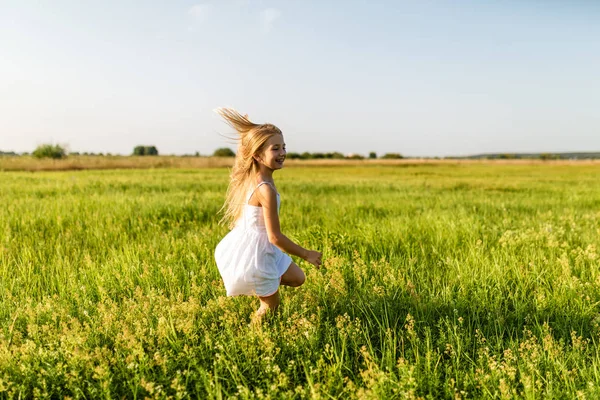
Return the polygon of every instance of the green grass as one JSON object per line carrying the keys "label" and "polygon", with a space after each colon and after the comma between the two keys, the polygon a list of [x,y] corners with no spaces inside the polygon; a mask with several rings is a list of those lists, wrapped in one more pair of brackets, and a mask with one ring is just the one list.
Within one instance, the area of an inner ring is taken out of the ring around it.
{"label": "green grass", "polygon": [[0,397],[145,398],[449,398],[598,398],[600,394],[600,254],[600,171],[593,165],[405,164],[396,166],[296,167],[277,172],[275,179],[282,196],[282,231],[305,247],[323,250],[326,267],[320,271],[301,261],[308,282],[299,289],[283,288],[281,312],[258,329],[249,327],[251,313],[258,307],[258,300],[245,297],[227,298],[212,256],[215,246],[228,230],[217,223],[228,179],[227,169],[48,172],[0,172],[0,357]]}

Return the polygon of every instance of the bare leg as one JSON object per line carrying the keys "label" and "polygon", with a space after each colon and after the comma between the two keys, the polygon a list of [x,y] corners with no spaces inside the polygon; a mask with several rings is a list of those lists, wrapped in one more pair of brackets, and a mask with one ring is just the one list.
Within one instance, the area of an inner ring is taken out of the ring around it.
{"label": "bare leg", "polygon": [[253,318],[252,322],[256,323],[261,321],[264,316],[268,313],[275,313],[280,303],[279,291],[276,291],[273,295],[265,297],[258,296],[260,303],[260,307],[256,312]]}
{"label": "bare leg", "polygon": [[300,286],[304,283],[306,278],[304,273],[302,269],[292,262],[285,273],[281,276],[281,284],[292,287],[296,287]]}
{"label": "bare leg", "polygon": [[[275,313],[280,303],[279,290],[272,295],[265,297],[258,296],[261,305],[252,318],[252,322],[255,323],[260,322],[265,315],[269,313]],[[305,275],[302,269],[292,262],[281,278],[281,284],[292,287],[297,287],[302,285],[305,281]]]}

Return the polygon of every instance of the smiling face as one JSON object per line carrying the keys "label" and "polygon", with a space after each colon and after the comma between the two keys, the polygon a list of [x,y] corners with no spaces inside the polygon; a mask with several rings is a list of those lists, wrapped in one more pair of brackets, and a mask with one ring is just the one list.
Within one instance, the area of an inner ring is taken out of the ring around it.
{"label": "smiling face", "polygon": [[260,163],[272,170],[277,170],[283,168],[283,164],[287,153],[284,139],[282,134],[273,134],[265,143],[262,152],[258,153],[257,157]]}

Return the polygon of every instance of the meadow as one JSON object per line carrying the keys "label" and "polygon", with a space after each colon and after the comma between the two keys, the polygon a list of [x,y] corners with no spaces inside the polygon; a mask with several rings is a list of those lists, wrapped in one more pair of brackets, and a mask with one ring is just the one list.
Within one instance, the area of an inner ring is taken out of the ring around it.
{"label": "meadow", "polygon": [[307,283],[298,289],[283,288],[280,313],[257,328],[248,323],[259,301],[245,297],[227,298],[213,259],[214,247],[228,230],[217,222],[228,180],[228,168],[99,170],[47,172],[0,172],[0,398],[320,398],[324,399],[385,398],[527,398],[600,398],[600,165],[589,164],[406,163],[394,165],[293,166],[275,174],[282,201],[282,231],[304,246],[324,251],[325,268],[317,269],[298,259],[307,276]]}

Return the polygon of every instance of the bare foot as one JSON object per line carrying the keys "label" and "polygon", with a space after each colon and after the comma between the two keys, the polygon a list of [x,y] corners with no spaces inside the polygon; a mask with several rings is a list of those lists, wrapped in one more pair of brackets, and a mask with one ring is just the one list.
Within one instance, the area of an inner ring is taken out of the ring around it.
{"label": "bare foot", "polygon": [[269,310],[270,309],[261,307],[255,312],[253,314],[249,325],[253,327],[259,327],[264,319],[265,319],[265,316]]}
{"label": "bare foot", "polygon": [[262,306],[251,316],[250,326],[258,327],[262,325],[262,323],[263,323],[271,319],[276,313],[277,312],[267,307],[262,307]]}

